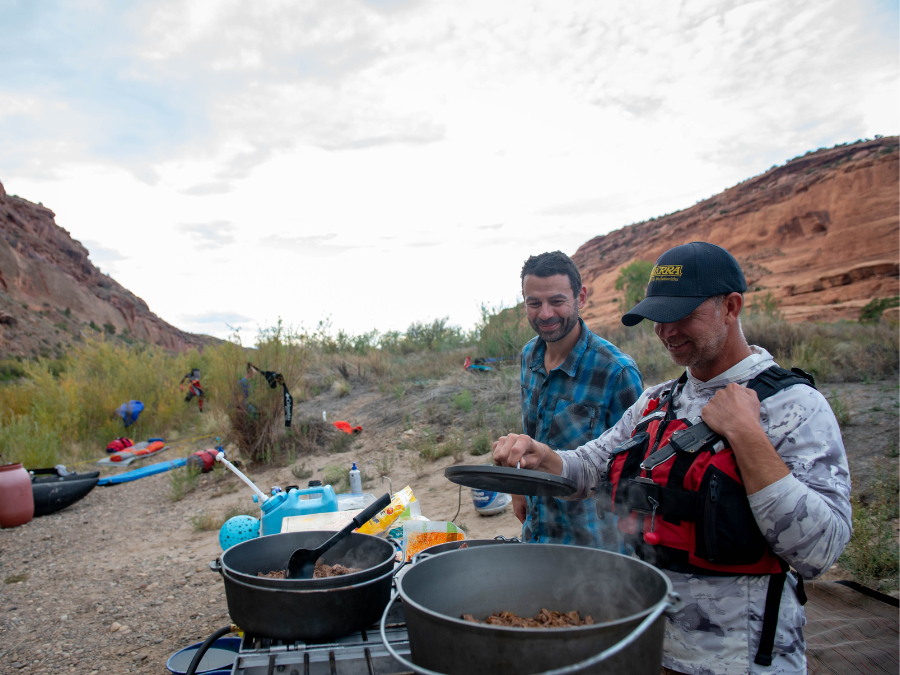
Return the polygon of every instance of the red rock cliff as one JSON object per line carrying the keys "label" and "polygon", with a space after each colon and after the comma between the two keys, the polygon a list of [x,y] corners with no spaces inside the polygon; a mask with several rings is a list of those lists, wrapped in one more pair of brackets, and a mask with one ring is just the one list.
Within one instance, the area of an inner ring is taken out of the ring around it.
{"label": "red rock cliff", "polygon": [[693,241],[709,241],[727,249],[741,262],[748,284],[748,300],[771,291],[781,302],[781,309],[790,321],[832,321],[858,318],[861,308],[872,299],[899,295],[898,268],[900,261],[900,193],[898,189],[898,137],[888,137],[810,153],[743,182],[685,210],[629,226],[586,242],[573,257],[589,290],[589,301],[583,315],[590,326],[615,325],[620,319],[615,281],[622,266],[639,259],[654,261],[668,248]]}
{"label": "red rock cliff", "polygon": [[0,356],[51,356],[61,354],[66,345],[86,334],[96,334],[94,326],[125,341],[142,340],[174,350],[182,350],[209,342],[213,338],[186,333],[170,325],[151,312],[144,301],[98,270],[88,258],[89,251],[55,223],[55,216],[51,210],[18,197],[8,195],[0,183]]}

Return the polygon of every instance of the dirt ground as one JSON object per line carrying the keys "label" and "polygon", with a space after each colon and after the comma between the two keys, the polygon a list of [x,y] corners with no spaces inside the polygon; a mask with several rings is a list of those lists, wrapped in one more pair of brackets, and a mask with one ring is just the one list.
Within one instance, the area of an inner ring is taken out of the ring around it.
{"label": "dirt ground", "polygon": [[[223,515],[229,506],[252,506],[250,491],[234,479],[216,480],[203,476],[200,487],[178,502],[169,501],[170,473],[116,486],[97,488],[72,507],[0,534],[0,600],[0,673],[167,673],[165,662],[170,655],[230,623],[220,577],[206,567],[220,552],[217,531],[195,532],[190,519],[201,513]],[[354,382],[351,395],[341,398],[329,392],[296,407],[295,418],[319,416],[324,408],[330,422],[342,419],[365,428],[352,447],[342,454],[320,454],[300,460],[320,478],[326,465],[358,463],[374,479],[366,491],[379,495],[389,484],[380,474],[390,475],[394,491],[411,484],[425,515],[433,520],[452,520],[459,504],[459,489],[443,477],[443,469],[455,462],[451,456],[421,465],[415,451],[400,449],[411,434],[422,433],[414,420],[423,407],[467,387],[478,393],[469,380],[462,377],[416,388],[400,400],[362,382]],[[844,429],[845,441],[854,471],[854,490],[863,490],[879,468],[897,473],[898,395],[896,383],[825,385],[821,390],[829,396],[832,390],[850,404],[850,422]],[[516,536],[521,527],[509,509],[499,516],[478,517],[467,489],[463,489],[459,522],[471,537]],[[261,489],[302,483],[286,467],[247,471]],[[465,428],[464,413],[446,407],[430,413],[433,431]],[[488,459],[467,454],[463,462],[477,465]],[[188,453],[172,448],[166,459]],[[835,569],[828,578],[841,578],[842,572]]]}

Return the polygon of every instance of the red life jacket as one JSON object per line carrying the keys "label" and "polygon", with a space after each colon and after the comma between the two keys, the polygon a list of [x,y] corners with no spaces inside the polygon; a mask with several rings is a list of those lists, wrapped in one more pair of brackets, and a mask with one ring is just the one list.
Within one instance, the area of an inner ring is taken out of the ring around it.
{"label": "red life jacket", "polygon": [[[776,555],[756,524],[738,464],[728,440],[718,435],[699,418],[675,419],[673,399],[688,380],[686,372],[660,397],[649,402],[630,439],[612,451],[596,491],[598,508],[615,512],[619,517],[619,529],[640,558],[660,568],[677,572],[718,576],[735,576],[745,574],[771,574],[759,644],[754,662],[763,666],[771,665],[780,601],[789,565]],[[765,370],[747,383],[761,401],[794,384],[803,384],[815,388],[812,376],[797,368],[787,370],[774,366]],[[797,595],[801,605],[806,602],[802,579],[798,578]]]}
{"label": "red life jacket", "polygon": [[[686,372],[661,397],[650,401],[630,439],[613,450],[597,487],[598,508],[614,511],[619,517],[618,527],[640,558],[660,568],[678,572],[708,575],[770,575],[759,645],[754,662],[765,667],[771,665],[779,607],[788,565],[776,555],[760,531],[753,516],[735,456],[726,439],[713,432],[700,418],[675,419],[673,401],[687,380]],[[789,371],[773,365],[748,382],[747,387],[756,391],[760,402],[795,383],[814,387],[813,377],[796,368]],[[802,579],[798,578],[797,596],[802,605],[806,601]]]}
{"label": "red life jacket", "polygon": [[[735,456],[727,441],[713,432],[700,418],[675,419],[672,399],[688,379],[685,373],[659,398],[650,401],[630,440],[613,450],[598,488],[600,506],[619,515],[618,527],[640,558],[658,567],[678,572],[712,575],[775,574],[786,570],[786,566],[774,553],[760,531],[753,516]],[[772,366],[747,383],[747,387],[756,391],[760,401],[793,384],[815,385],[806,376]]]}
{"label": "red life jacket", "polygon": [[119,437],[109,443],[106,449],[106,453],[115,453],[124,451],[125,449],[134,445],[133,440],[125,437]]}

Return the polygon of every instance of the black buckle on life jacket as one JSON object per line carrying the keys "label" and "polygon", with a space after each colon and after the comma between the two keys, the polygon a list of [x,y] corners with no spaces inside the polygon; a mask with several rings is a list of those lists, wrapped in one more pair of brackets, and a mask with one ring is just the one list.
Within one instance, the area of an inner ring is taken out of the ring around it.
{"label": "black buckle on life jacket", "polygon": [[650,514],[655,511],[660,501],[660,486],[647,478],[639,477],[628,481],[628,492],[626,498],[628,507],[635,512],[646,514]]}
{"label": "black buckle on life jacket", "polygon": [[646,443],[649,438],[649,434],[644,431],[636,433],[630,438],[614,448],[609,455],[611,459],[620,453],[629,451],[635,447]]}
{"label": "black buckle on life jacket", "polygon": [[689,453],[695,453],[712,443],[723,439],[705,423],[701,421],[686,429],[680,430],[675,432],[670,439],[669,444],[677,451]]}
{"label": "black buckle on life jacket", "polygon": [[645,471],[649,471],[670,459],[676,454],[676,450],[671,443],[669,443],[651,454],[642,461],[640,468]]}
{"label": "black buckle on life jacket", "polygon": [[635,433],[644,432],[653,421],[662,420],[666,415],[666,410],[657,408],[658,409],[641,418],[635,428]]}

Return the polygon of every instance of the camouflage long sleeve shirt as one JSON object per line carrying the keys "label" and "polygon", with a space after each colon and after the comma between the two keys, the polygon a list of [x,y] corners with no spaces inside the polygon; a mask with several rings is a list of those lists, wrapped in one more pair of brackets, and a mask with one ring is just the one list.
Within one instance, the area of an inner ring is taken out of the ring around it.
{"label": "camouflage long sleeve shirt", "polygon": [[[841,553],[851,536],[850,474],[839,426],[826,399],[811,387],[794,384],[761,403],[760,422],[775,449],[792,473],[748,497],[757,525],[775,552],[808,580],[825,573]],[[663,666],[694,675],[780,674],[799,675],[807,673],[803,628],[806,616],[797,598],[794,578],[788,575],[781,601],[771,667],[754,664],[760,636],[769,576],[750,575],[733,577],[684,574],[665,571],[686,604],[680,612],[667,620]],[[570,498],[581,499],[591,496],[612,449],[629,438],[647,403],[672,385],[672,381],[648,388],[617,424],[595,440],[575,450],[558,452],[564,463],[563,476],[576,481],[579,490]],[[752,355],[707,383],[689,377],[674,406],[677,418],[697,417],[715,393],[732,382],[743,384],[776,363],[768,352],[752,346]]]}

